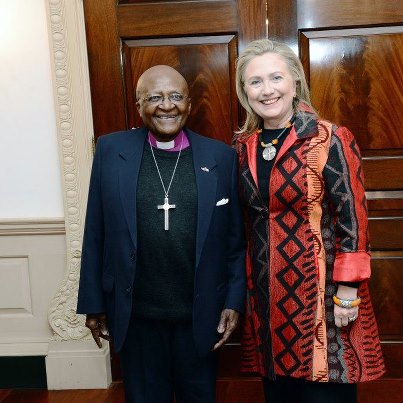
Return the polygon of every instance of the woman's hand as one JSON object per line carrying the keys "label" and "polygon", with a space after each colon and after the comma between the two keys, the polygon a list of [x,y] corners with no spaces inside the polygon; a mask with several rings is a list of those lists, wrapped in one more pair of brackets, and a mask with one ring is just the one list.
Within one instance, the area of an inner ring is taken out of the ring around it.
{"label": "woman's hand", "polygon": [[[354,307],[350,308],[343,308],[335,304],[334,305],[334,313],[335,323],[337,327],[341,327],[346,326],[350,323],[357,319],[359,312],[359,306]],[[358,289],[354,287],[350,287],[343,285],[339,285],[336,295],[339,299],[353,300],[358,299],[357,295]]]}

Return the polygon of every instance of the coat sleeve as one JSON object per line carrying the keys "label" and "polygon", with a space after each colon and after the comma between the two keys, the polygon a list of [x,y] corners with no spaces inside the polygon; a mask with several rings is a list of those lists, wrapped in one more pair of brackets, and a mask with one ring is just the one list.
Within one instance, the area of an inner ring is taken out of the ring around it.
{"label": "coat sleeve", "polygon": [[102,168],[102,137],[97,142],[91,174],[86,215],[83,242],[81,262],[79,290],[78,295],[77,313],[100,313],[105,312],[104,294],[102,288],[103,244],[104,246],[104,221],[102,203],[101,176]]}
{"label": "coat sleeve", "polygon": [[355,282],[367,280],[371,275],[370,263],[367,204],[365,194],[363,173],[359,148],[351,132],[345,126],[333,130],[329,151],[328,159],[323,174],[326,196],[329,202],[335,229],[336,249],[333,276],[333,281]]}
{"label": "coat sleeve", "polygon": [[233,163],[232,165],[230,206],[231,210],[231,224],[229,230],[227,241],[227,267],[228,289],[224,308],[237,310],[243,314],[246,294],[246,281],[245,258],[245,249],[244,228],[239,196],[238,178],[239,174],[238,165],[238,157],[234,150],[233,155]]}

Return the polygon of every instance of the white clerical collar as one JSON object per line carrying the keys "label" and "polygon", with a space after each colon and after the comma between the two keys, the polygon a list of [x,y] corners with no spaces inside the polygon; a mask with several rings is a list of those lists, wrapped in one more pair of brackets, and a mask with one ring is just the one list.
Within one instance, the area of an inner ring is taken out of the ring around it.
{"label": "white clerical collar", "polygon": [[161,142],[157,140],[150,130],[148,133],[148,139],[152,147],[160,149],[167,151],[172,152],[183,150],[190,146],[189,141],[185,132],[182,129],[177,136],[172,140],[168,142]]}
{"label": "white clerical collar", "polygon": [[157,139],[156,141],[156,145],[158,149],[168,150],[174,148],[175,146],[175,140],[173,140],[166,142],[159,142]]}

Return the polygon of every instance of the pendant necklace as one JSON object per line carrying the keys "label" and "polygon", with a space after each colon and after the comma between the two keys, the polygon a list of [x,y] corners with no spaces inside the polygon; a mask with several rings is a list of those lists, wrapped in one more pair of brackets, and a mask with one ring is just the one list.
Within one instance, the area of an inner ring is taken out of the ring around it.
{"label": "pendant necklace", "polygon": [[165,194],[164,199],[164,204],[160,205],[156,205],[158,210],[164,210],[164,230],[169,230],[169,210],[176,208],[176,204],[169,204],[169,191],[174,177],[176,172],[177,167],[181,153],[183,144],[183,138],[184,136],[182,132],[182,136],[180,148],[176,162],[173,171],[168,187],[166,188],[163,181],[156,159],[154,154],[152,145],[149,136],[148,139],[151,151],[156,168]]}
{"label": "pendant necklace", "polygon": [[277,151],[275,145],[278,144],[279,139],[292,125],[295,119],[295,116],[292,116],[291,118],[284,128],[278,135],[278,136],[268,143],[264,143],[262,137],[262,132],[261,128],[258,132],[259,134],[259,140],[262,147],[263,147],[262,156],[266,161],[270,161],[274,159],[276,155]]}

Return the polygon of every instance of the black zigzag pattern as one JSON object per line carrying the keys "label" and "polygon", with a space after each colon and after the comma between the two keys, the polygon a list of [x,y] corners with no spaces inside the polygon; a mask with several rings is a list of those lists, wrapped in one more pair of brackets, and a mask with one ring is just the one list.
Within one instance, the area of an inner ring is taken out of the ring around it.
{"label": "black zigzag pattern", "polygon": [[356,248],[357,219],[354,204],[354,196],[350,184],[349,171],[348,164],[345,158],[342,145],[339,139],[333,135],[329,151],[329,158],[324,170],[324,175],[330,179],[324,185],[332,184],[332,186],[327,186],[326,192],[330,197],[335,213],[340,217],[347,217],[343,222],[340,218],[337,222],[338,233],[343,234],[339,239],[341,251],[355,251]]}
{"label": "black zigzag pattern", "polygon": [[257,348],[262,358],[269,377],[273,377],[274,371],[272,353],[272,341],[270,331],[270,308],[269,299],[270,297],[268,285],[268,263],[269,259],[267,226],[268,212],[267,207],[263,205],[263,202],[246,161],[240,166],[241,176],[241,186],[244,199],[249,223],[247,230],[249,232],[248,239],[253,240],[249,246],[250,250],[250,254],[254,263],[252,274],[253,283],[255,287],[249,291],[250,298],[253,298],[256,304],[255,309],[260,320],[259,336],[263,343]]}
{"label": "black zigzag pattern", "polygon": [[[295,371],[301,364],[300,360],[293,350],[293,346],[302,336],[301,332],[294,320],[304,309],[303,303],[298,297],[296,291],[304,281],[304,277],[300,270],[295,265],[296,260],[305,252],[305,248],[296,235],[298,230],[304,222],[304,218],[293,207],[304,195],[300,188],[294,181],[294,176],[300,172],[303,164],[292,150],[288,155],[286,166],[293,166],[293,170],[287,171],[283,161],[278,167],[279,171],[284,179],[284,183],[275,193],[277,200],[287,208],[283,209],[283,213],[279,214],[275,219],[286,235],[284,239],[280,242],[277,248],[285,262],[284,266],[276,275],[277,280],[285,290],[285,295],[276,304],[278,308],[284,316],[284,323],[274,330],[283,346],[280,352],[274,357],[277,363],[286,376]],[[290,248],[294,252],[291,256],[287,250],[290,244],[294,245]],[[294,310],[290,312],[289,306],[295,306]],[[291,188],[294,194],[290,199],[290,192]],[[293,278],[292,282],[287,281],[287,278]],[[294,334],[291,338],[285,334]],[[292,160],[293,164],[288,163]]]}

